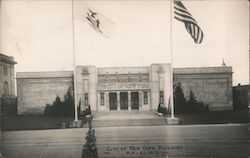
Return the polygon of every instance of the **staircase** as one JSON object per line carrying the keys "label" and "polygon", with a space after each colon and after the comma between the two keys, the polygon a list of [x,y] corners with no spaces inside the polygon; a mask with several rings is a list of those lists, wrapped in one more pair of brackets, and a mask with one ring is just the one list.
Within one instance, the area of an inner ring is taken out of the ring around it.
{"label": "staircase", "polygon": [[166,118],[162,116],[158,116],[157,114],[152,111],[110,111],[106,112],[96,112],[94,115],[92,123],[93,127],[105,127],[124,126],[142,126],[165,125],[168,123],[167,122]]}

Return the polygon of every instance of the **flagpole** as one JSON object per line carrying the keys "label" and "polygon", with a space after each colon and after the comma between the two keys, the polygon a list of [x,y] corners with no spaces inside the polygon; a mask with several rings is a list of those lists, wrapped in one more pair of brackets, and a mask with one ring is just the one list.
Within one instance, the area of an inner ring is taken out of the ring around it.
{"label": "flagpole", "polygon": [[72,2],[72,10],[71,8],[72,12],[72,34],[73,50],[73,65],[74,81],[74,96],[75,112],[75,120],[73,121],[78,121],[78,117],[77,104],[77,94],[76,87],[77,89],[76,84],[76,65],[75,50],[75,31],[74,27],[75,29],[74,24],[74,5],[73,1],[75,0],[70,1]]}
{"label": "flagpole", "polygon": [[171,75],[170,80],[170,92],[171,98],[170,96],[171,100],[170,102],[171,106],[171,118],[175,118],[174,115],[174,103],[173,94],[174,96],[173,91],[173,58],[172,60],[173,56],[173,41],[172,43],[173,39],[173,28],[172,24],[173,20],[173,0],[170,0],[170,53],[171,65],[170,74],[171,72],[170,77]]}

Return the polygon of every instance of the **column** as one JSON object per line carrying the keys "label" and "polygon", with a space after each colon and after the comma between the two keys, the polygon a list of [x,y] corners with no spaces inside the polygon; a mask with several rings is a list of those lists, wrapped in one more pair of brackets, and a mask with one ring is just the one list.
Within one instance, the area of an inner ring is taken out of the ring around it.
{"label": "column", "polygon": [[142,98],[143,94],[142,91],[139,91],[139,111],[141,109],[142,111],[143,98],[142,100],[143,96]]}
{"label": "column", "polygon": [[131,111],[131,91],[128,91],[128,110]]}
{"label": "column", "polygon": [[120,111],[120,92],[117,92],[117,110]]}
{"label": "column", "polygon": [[82,98],[81,101],[81,106],[80,104],[81,108],[80,107],[81,111],[85,111],[86,109],[85,105],[84,102],[85,104],[84,96],[84,92],[82,92],[81,97]]}
{"label": "column", "polygon": [[97,96],[97,105],[96,110],[97,112],[100,108],[100,93],[98,91]]}
{"label": "column", "polygon": [[148,101],[148,105],[150,105],[150,111],[151,109],[152,111],[152,106],[150,104],[151,102],[150,98],[151,100],[151,94],[149,90],[147,93],[148,99],[147,97]]}
{"label": "column", "polygon": [[107,92],[105,92],[105,97],[106,95],[105,99],[106,97],[106,103],[105,101],[107,111],[109,111],[109,93]]}

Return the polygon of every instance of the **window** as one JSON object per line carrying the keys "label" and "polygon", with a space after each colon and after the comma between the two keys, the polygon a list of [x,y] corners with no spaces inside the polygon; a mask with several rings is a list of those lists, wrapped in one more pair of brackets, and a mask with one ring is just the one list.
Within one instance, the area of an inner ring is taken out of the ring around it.
{"label": "window", "polygon": [[144,100],[144,104],[148,104],[148,95],[147,91],[145,91],[143,92]]}
{"label": "window", "polygon": [[164,92],[162,91],[160,91],[160,104],[164,104],[164,98],[163,95],[164,97]]}
{"label": "window", "polygon": [[85,93],[84,96],[85,106],[88,106],[88,93]]}
{"label": "window", "polygon": [[8,75],[8,71],[7,67],[4,67],[4,76],[7,76]]}
{"label": "window", "polygon": [[100,93],[101,101],[101,105],[104,105],[104,93]]}

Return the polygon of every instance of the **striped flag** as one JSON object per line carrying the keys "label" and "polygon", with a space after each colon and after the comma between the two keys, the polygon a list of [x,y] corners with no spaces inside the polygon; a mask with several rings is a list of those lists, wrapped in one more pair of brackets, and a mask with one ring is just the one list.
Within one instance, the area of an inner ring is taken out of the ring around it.
{"label": "striped flag", "polygon": [[195,43],[198,44],[202,42],[203,38],[203,33],[201,29],[198,25],[198,24],[192,16],[185,7],[181,1],[177,0],[173,0],[174,2],[174,14],[175,19],[179,20],[179,21],[183,22],[186,28],[186,29],[191,36],[194,40]]}

